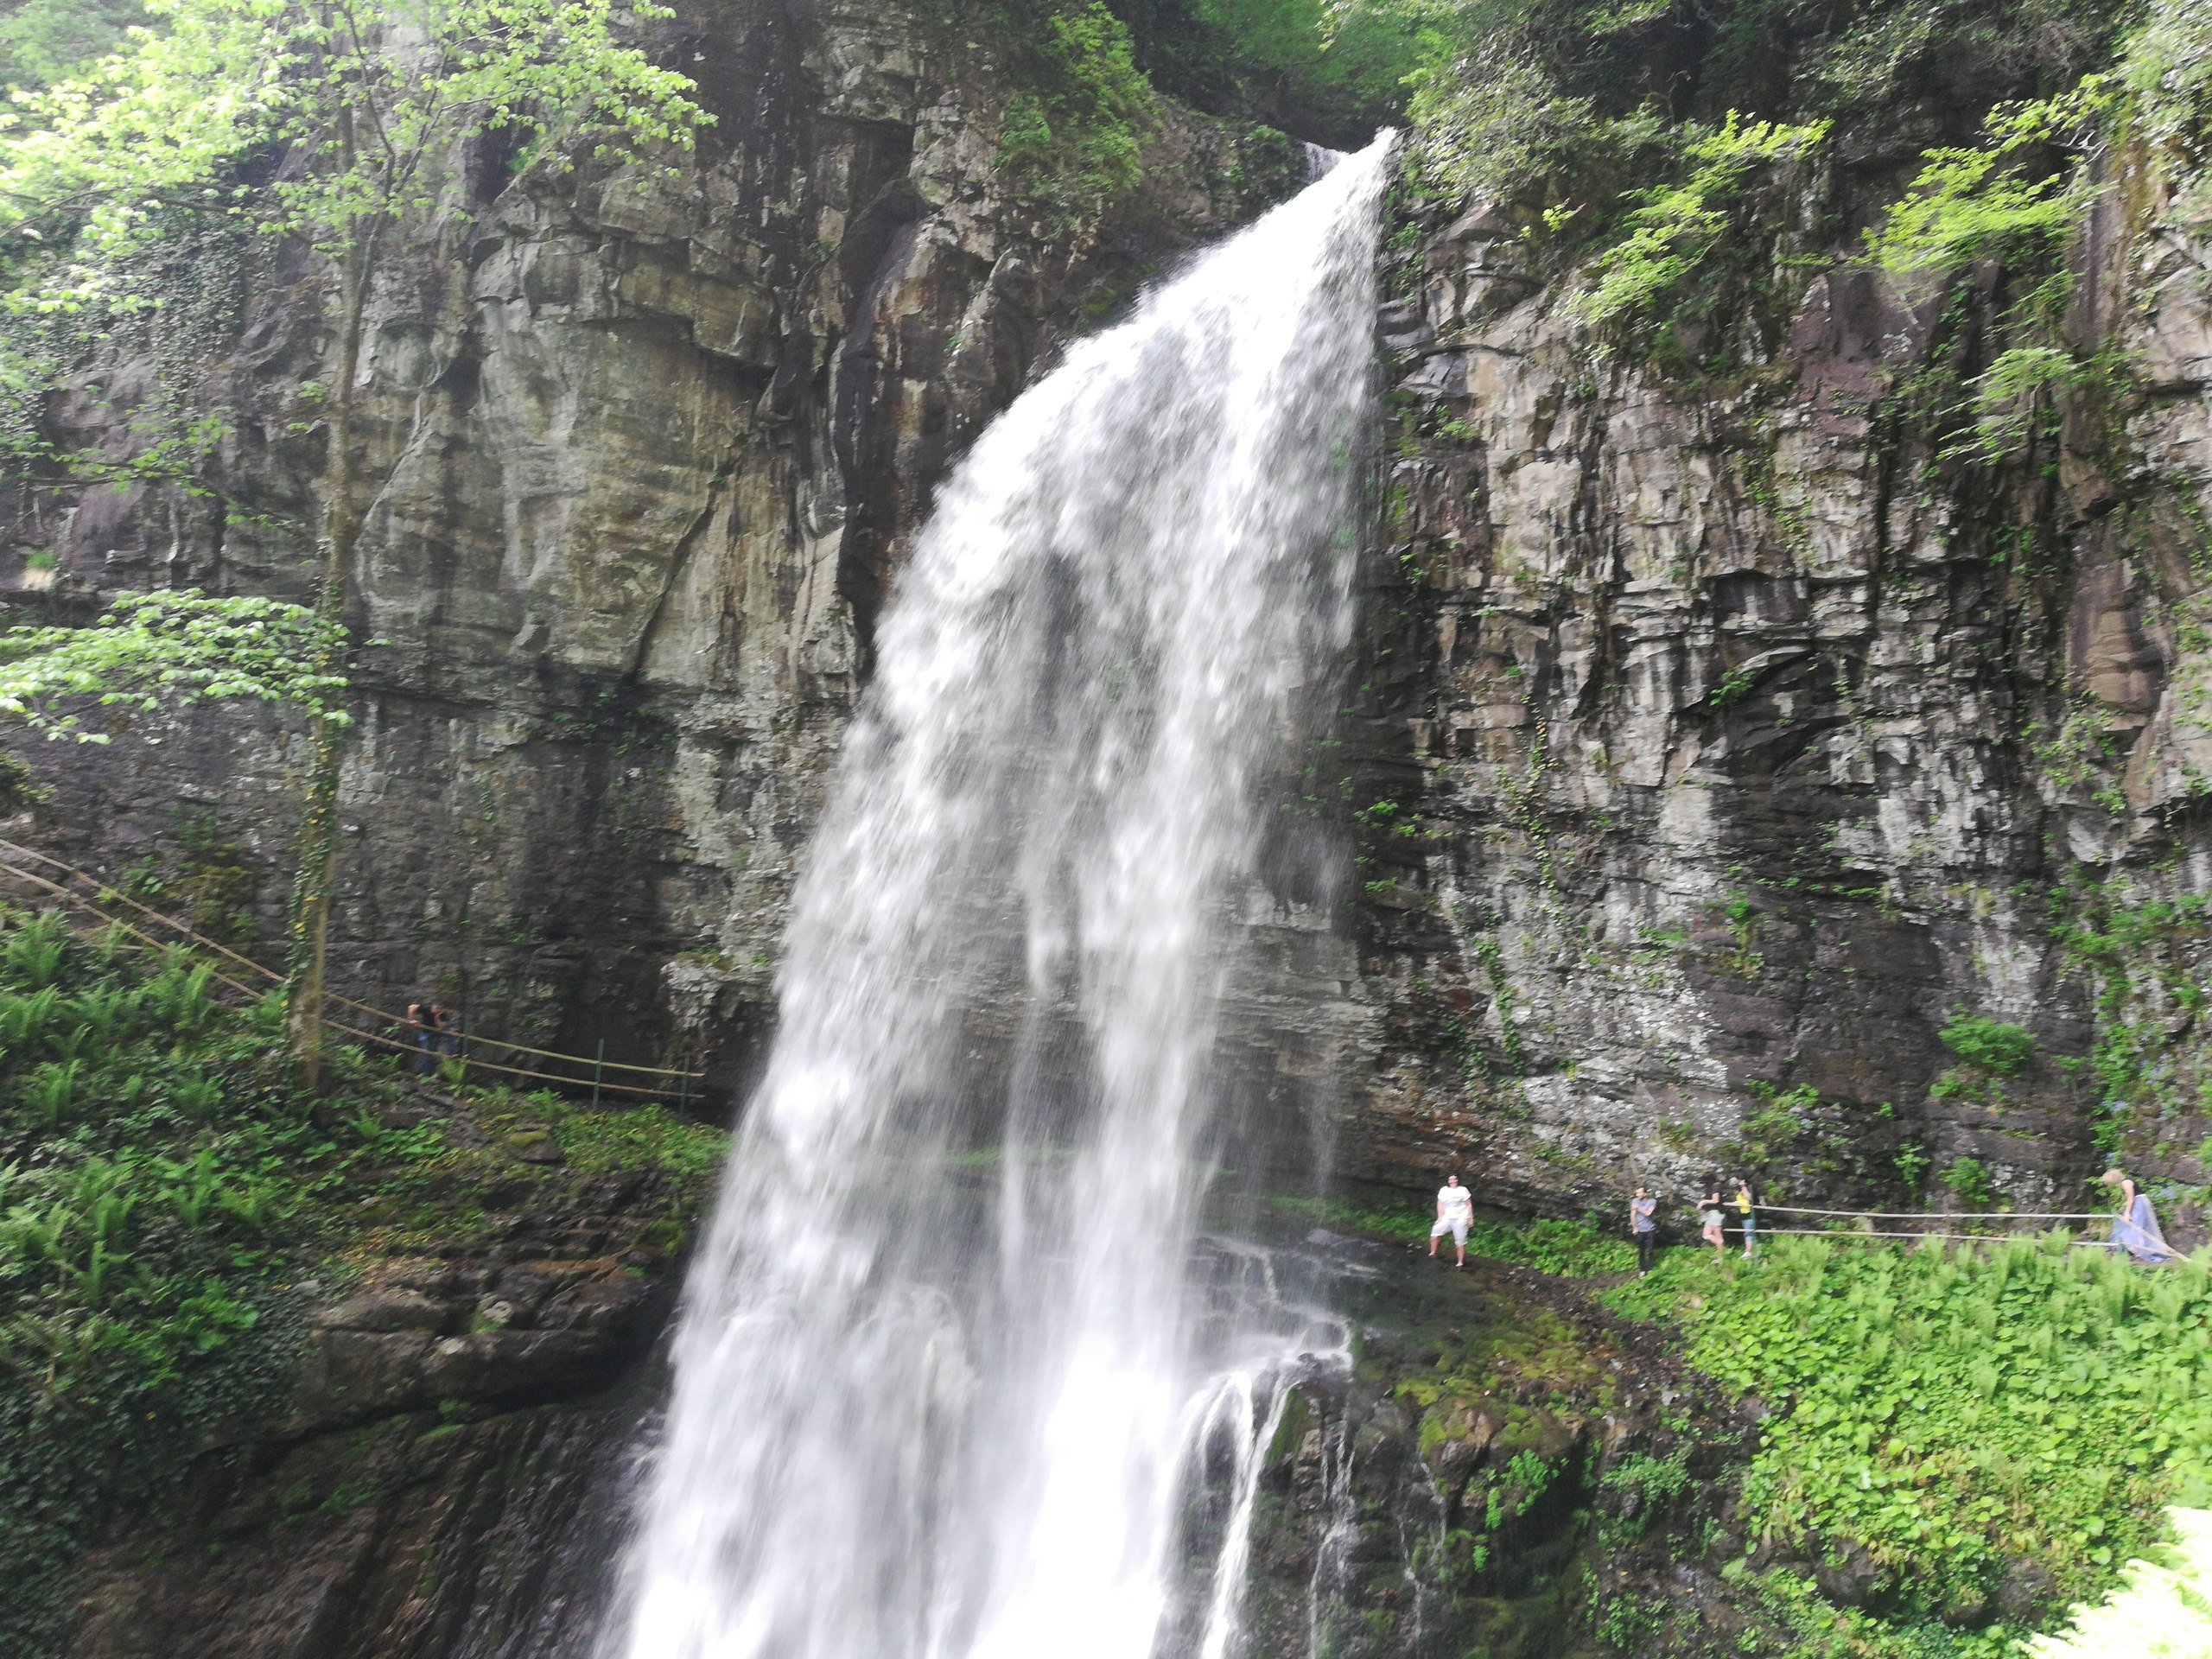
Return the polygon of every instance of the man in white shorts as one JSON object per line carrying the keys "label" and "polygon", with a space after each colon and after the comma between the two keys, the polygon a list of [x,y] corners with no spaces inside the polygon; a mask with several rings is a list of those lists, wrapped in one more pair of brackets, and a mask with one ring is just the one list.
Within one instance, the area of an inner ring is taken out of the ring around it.
{"label": "man in white shorts", "polygon": [[1471,1192],[1459,1185],[1456,1175],[1450,1175],[1437,1194],[1436,1218],[1431,1232],[1430,1255],[1436,1257],[1440,1239],[1447,1230],[1452,1235],[1457,1252],[1455,1268],[1464,1268],[1465,1243],[1471,1220]]}

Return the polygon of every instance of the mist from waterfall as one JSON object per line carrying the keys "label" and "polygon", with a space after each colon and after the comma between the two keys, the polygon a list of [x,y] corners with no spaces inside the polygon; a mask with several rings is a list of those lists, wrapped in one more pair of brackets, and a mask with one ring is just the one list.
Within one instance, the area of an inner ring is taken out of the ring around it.
{"label": "mist from waterfall", "polygon": [[[686,1291],[666,1433],[649,1476],[608,1654],[627,1659],[1144,1659],[1162,1650],[1233,1659],[1254,1481],[1295,1357],[1339,1338],[1198,1233],[1226,1135],[1215,1062],[1220,1003],[1279,791],[1324,718],[1349,631],[1360,444],[1371,414],[1373,260],[1389,141],[1380,139],[1147,296],[1131,321],[1082,343],[985,432],[945,487],[880,622],[878,661],[794,901],[774,1052],[736,1135],[715,1216]],[[1229,1498],[1207,1584],[1188,1594],[1180,1535],[1195,1467],[1226,1447]]]}

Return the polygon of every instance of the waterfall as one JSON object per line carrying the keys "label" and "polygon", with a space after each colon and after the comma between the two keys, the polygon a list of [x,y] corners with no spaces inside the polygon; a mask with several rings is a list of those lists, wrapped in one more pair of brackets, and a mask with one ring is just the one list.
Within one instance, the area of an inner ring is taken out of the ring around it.
{"label": "waterfall", "polygon": [[[1127,325],[1079,344],[987,430],[944,487],[880,623],[879,658],[793,904],[773,1054],[742,1122],[679,1322],[668,1426],[645,1492],[610,1654],[633,1659],[1031,1659],[1043,1652],[1147,1659],[1168,1626],[1191,1442],[1241,1415],[1233,1525],[1242,1526],[1286,1369],[1323,1337],[1294,1310],[1254,1305],[1227,1315],[1197,1243],[1203,1204],[1224,1150],[1212,1071],[1219,1000],[1281,778],[1298,763],[1348,638],[1358,451],[1370,413],[1373,259],[1386,137],[1158,289]],[[1222,1659],[1240,1597],[1224,1580],[1198,1615],[1204,1659]],[[1232,1537],[1214,1578],[1242,1573]]]}

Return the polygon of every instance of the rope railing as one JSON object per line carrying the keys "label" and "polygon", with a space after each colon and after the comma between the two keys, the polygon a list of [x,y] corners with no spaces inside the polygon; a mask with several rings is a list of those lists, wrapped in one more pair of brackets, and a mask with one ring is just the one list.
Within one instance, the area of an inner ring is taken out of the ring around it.
{"label": "rope railing", "polygon": [[[1846,1242],[1863,1239],[1929,1240],[1983,1242],[2005,1242],[2021,1236],[2017,1233],[1963,1233],[1946,1231],[1886,1231],[1862,1229],[1812,1228],[1771,1228],[1762,1226],[1757,1229],[1757,1236],[1763,1238],[1776,1236],[1801,1236]],[[2107,1240],[2079,1238],[2070,1241],[2074,1245],[2107,1249],[2112,1247]],[[2107,1217],[2082,1217],[2084,1220],[2110,1219]],[[1996,1220],[2010,1218],[1999,1214],[1987,1218]]]}
{"label": "rope railing", "polygon": [[[163,942],[115,917],[111,917],[62,886],[0,859],[0,871],[18,880],[29,882],[86,911],[154,949],[165,949]],[[254,1001],[265,994],[215,970],[211,963],[208,968],[212,978]]]}
{"label": "rope railing", "polygon": [[[2020,1222],[2050,1223],[2098,1223],[2112,1221],[2113,1212],[1921,1211],[1861,1211],[1770,1204],[1756,1205],[1753,1213],[1758,1217],[1779,1216],[1827,1218],[1832,1222],[1888,1223],[1936,1221],[1959,1226],[1995,1226]],[[2018,1230],[1998,1232],[1886,1228],[1862,1225],[1769,1226],[1763,1223],[1756,1228],[1756,1237],[1807,1236],[1834,1241],[1884,1240],[2005,1243],[2022,1236]],[[2069,1241],[2073,1246],[2109,1249],[2116,1247],[2107,1239],[2076,1237]],[[1728,1221],[1738,1220],[1738,1211],[1724,1205]]]}
{"label": "rope railing", "polygon": [[[1815,1209],[1763,1203],[1756,1207],[1758,1212],[1860,1219],[1910,1220],[1916,1219],[1956,1220],[1961,1212],[1854,1211]],[[2103,1218],[2094,1213],[2026,1212],[1991,1212],[1992,1217],[2010,1220],[2091,1220]]]}
{"label": "rope railing", "polygon": [[[168,930],[192,944],[252,972],[265,982],[260,991],[208,965],[213,979],[253,1002],[285,980],[283,976],[125,894],[86,872],[0,837],[0,873],[35,886],[156,950],[175,942],[159,939],[109,912],[104,906],[119,905]],[[594,1102],[602,1091],[658,1100],[673,1096],[687,1103],[694,1084],[704,1081],[704,1071],[607,1061],[602,1053],[594,1057],[571,1055],[494,1039],[473,1039],[464,1034],[455,1037],[461,1043],[476,1042],[512,1055],[526,1054],[590,1069],[589,1077],[566,1077],[536,1069],[503,1065],[465,1052],[456,1056],[466,1068],[591,1090]],[[420,1056],[419,1044],[327,1017],[327,1028],[404,1055]],[[16,859],[33,861],[96,888],[100,902],[95,902],[60,883],[16,864]],[[397,1027],[407,1022],[386,1011],[328,992],[324,1001]],[[608,1070],[677,1079],[677,1086],[650,1087],[606,1079]]]}
{"label": "rope railing", "polygon": [[[118,903],[276,983],[283,984],[285,976],[192,930],[188,926],[126,894],[92,874],[37,850],[0,838],[0,854],[35,861],[96,887],[105,902]],[[503,1039],[485,1039],[493,1047],[609,1071],[617,1071],[700,1081],[704,1072],[572,1055]],[[385,1010],[327,990],[325,1001],[397,1024],[405,1022]]]}

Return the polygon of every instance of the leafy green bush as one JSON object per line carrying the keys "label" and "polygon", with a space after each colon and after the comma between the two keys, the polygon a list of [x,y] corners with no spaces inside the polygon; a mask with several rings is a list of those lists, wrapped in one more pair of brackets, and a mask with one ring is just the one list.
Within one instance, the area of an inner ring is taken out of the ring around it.
{"label": "leafy green bush", "polygon": [[532,1115],[546,1125],[570,1166],[588,1174],[621,1170],[657,1169],[683,1181],[704,1182],[718,1169],[730,1138],[725,1129],[687,1120],[658,1107],[593,1112],[549,1090],[539,1090],[527,1097]]}
{"label": "leafy green bush", "polygon": [[2101,80],[2057,98],[2001,108],[1989,118],[1983,143],[1973,147],[1935,149],[1925,153],[1918,175],[1878,228],[1868,233],[1868,250],[1885,268],[1898,274],[1956,273],[1984,259],[2046,260],[2058,253],[2086,201],[2086,185],[2064,172],[2050,171],[2048,159],[2054,143],[2077,143],[2096,130],[2110,101]]}
{"label": "leafy green bush", "polygon": [[[2133,99],[2129,114],[2132,130],[2155,152],[2188,169],[2202,162],[2212,131],[2212,6],[2204,0],[2157,0],[2148,10],[2142,27],[2132,39],[2120,73]],[[2201,200],[2207,187],[2200,175],[2189,188]]]}
{"label": "leafy green bush", "polygon": [[1137,181],[1143,140],[1156,128],[1157,118],[1151,86],[1135,63],[1128,29],[1101,0],[990,0],[988,22],[995,26],[1018,86],[1002,109],[997,143],[1013,178],[1062,228],[1095,214],[1104,203]]}
{"label": "leafy green bush", "polygon": [[2100,1594],[2124,1559],[2152,1543],[2171,1497],[2201,1491],[2212,1469],[2212,1417],[2202,1406],[2212,1385],[2212,1255],[2152,1274],[2056,1235],[1983,1249],[1897,1249],[1812,1239],[1776,1240],[1758,1268],[1727,1269],[1683,1251],[1610,1298],[1624,1312],[1680,1317],[1694,1363],[1732,1389],[1765,1401],[1772,1411],[1745,1485],[1745,1512],[1764,1538],[1806,1554],[1855,1543],[1889,1576],[1899,1624],[1982,1606],[2008,1571],[2045,1576],[2053,1602]]}
{"label": "leafy green bush", "polygon": [[1453,200],[1491,199],[1525,204],[1532,216],[1554,203],[1575,203],[1560,226],[1588,211],[1594,184],[1627,175],[1630,153],[1656,130],[1649,119],[1626,127],[1600,118],[1592,100],[1567,92],[1535,62],[1504,41],[1482,41],[1447,72],[1422,75],[1409,109],[1417,129],[1414,167],[1428,191]]}
{"label": "leafy green bush", "polygon": [[[569,1166],[524,1172],[495,1148],[474,1152],[450,1140],[436,1120],[395,1127],[372,1108],[410,1093],[403,1076],[347,1050],[335,1057],[342,1101],[316,1100],[293,1087],[278,1000],[231,1009],[213,1000],[210,970],[180,953],[134,951],[118,934],[79,936],[63,917],[0,908],[0,1547],[11,1569],[0,1586],[0,1627],[26,1659],[53,1651],[59,1639],[65,1577],[118,1502],[158,1503],[212,1433],[270,1418],[290,1385],[303,1309],[289,1287],[367,1247],[466,1243],[495,1186],[512,1206],[518,1180],[554,1185],[622,1171],[655,1176],[672,1214],[654,1236],[671,1248],[716,1163],[725,1136],[652,1107],[593,1112],[553,1097],[528,1103],[528,1116],[551,1130]],[[493,1096],[475,1108],[487,1127],[524,1103]]]}
{"label": "leafy green bush", "polygon": [[1983,1016],[1957,1014],[1938,1033],[1940,1039],[1961,1062],[1998,1077],[2015,1076],[2034,1059],[2037,1046],[2033,1035],[2022,1027],[1996,1021]]}
{"label": "leafy green bush", "polygon": [[41,88],[77,72],[80,67],[118,45],[127,28],[144,20],[144,10],[139,0],[21,0],[0,17],[0,86]]}
{"label": "leafy green bush", "polygon": [[282,1383],[281,1338],[248,1341],[283,1308],[282,1267],[307,1234],[306,1200],[343,1155],[269,1060],[274,1039],[211,1001],[209,970],[178,955],[134,957],[115,936],[80,939],[60,915],[0,912],[0,1127],[10,1159],[0,1166],[0,1541],[14,1567],[0,1594],[0,1623],[34,1652],[54,1637],[59,1578],[119,1492],[155,1493],[213,1416],[270,1404]]}
{"label": "leafy green bush", "polygon": [[1735,224],[1736,212],[1754,173],[1815,150],[1827,137],[1827,122],[1796,125],[1746,120],[1731,110],[1717,130],[1691,130],[1685,147],[1686,176],[1641,193],[1625,223],[1626,235],[1605,248],[1595,259],[1595,283],[1576,303],[1585,319],[1601,328],[1658,325],[1680,305]]}
{"label": "leafy green bush", "polygon": [[1978,1159],[1969,1156],[1960,1156],[1943,1172],[1940,1179],[1948,1188],[1963,1202],[1977,1207],[1985,1206],[1993,1200],[1994,1195],[1986,1166]]}
{"label": "leafy green bush", "polygon": [[1626,1457],[1604,1473],[1599,1483],[1602,1490],[1632,1494],[1643,1506],[1658,1506],[1680,1495],[1689,1484],[1687,1448],[1680,1448],[1665,1459],[1656,1459],[1642,1452]]}

